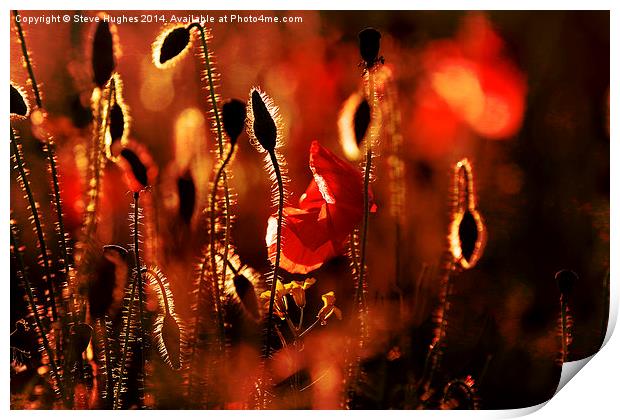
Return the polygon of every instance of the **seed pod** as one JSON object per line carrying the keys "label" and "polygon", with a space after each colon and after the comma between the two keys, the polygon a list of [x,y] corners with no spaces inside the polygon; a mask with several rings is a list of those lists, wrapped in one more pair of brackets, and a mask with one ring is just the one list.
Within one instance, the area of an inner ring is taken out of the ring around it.
{"label": "seed pod", "polygon": [[255,320],[259,320],[261,315],[260,314],[258,298],[256,292],[254,285],[244,275],[240,274],[234,277],[233,281],[235,292],[244,310]]}
{"label": "seed pod", "polygon": [[380,48],[380,42],[381,36],[380,32],[373,28],[367,28],[358,33],[360,54],[366,65],[367,68],[372,67],[378,59],[378,56]]}
{"label": "seed pod", "polygon": [[177,370],[181,368],[181,330],[175,317],[168,312],[164,317],[163,324],[161,332],[163,345],[165,346],[166,352],[172,369]]}
{"label": "seed pod", "polygon": [[121,151],[121,155],[129,166],[129,171],[124,171],[130,188],[133,192],[138,192],[147,187],[148,183],[147,169],[143,162],[140,159],[137,154],[130,149],[125,148]]}
{"label": "seed pod", "polygon": [[354,115],[354,122],[353,120],[354,127],[355,139],[358,146],[362,143],[370,124],[371,116],[370,106],[367,100],[364,98],[360,103],[357,108]]}
{"label": "seed pod", "polygon": [[223,123],[224,129],[231,141],[231,145],[235,145],[238,137],[243,130],[245,124],[246,114],[246,105],[241,101],[237,99],[230,99],[223,104],[222,109]]}
{"label": "seed pod", "polygon": [[156,66],[160,68],[167,68],[172,66],[184,55],[191,43],[191,38],[189,29],[184,26],[179,27],[175,27],[167,31],[162,32],[153,45],[153,61]]}
{"label": "seed pod", "polygon": [[563,269],[565,270],[558,271],[555,275],[555,280],[557,281],[558,287],[562,295],[566,296],[572,293],[575,285],[579,278],[575,272],[571,270]]}
{"label": "seed pod", "polygon": [[186,224],[190,224],[194,212],[196,199],[196,187],[191,173],[189,170],[177,179],[177,185],[179,201],[179,215]]}
{"label": "seed pod", "polygon": [[11,117],[27,117],[30,111],[26,96],[21,88],[14,86],[11,82],[10,87],[10,111]]}
{"label": "seed pod", "polygon": [[486,241],[486,232],[482,217],[477,209],[472,167],[468,159],[463,159],[456,164],[454,170],[454,183],[453,187],[454,205],[449,234],[450,250],[454,262],[464,269],[473,268],[482,255]]}
{"label": "seed pod", "polygon": [[114,40],[113,29],[110,23],[101,19],[97,25],[95,31],[93,38],[92,63],[93,73],[93,80],[98,87],[103,88],[111,77],[116,65],[114,49]]}
{"label": "seed pod", "polygon": [[276,122],[269,111],[269,108],[260,92],[257,89],[253,89],[251,95],[252,127],[253,136],[260,145],[264,149],[268,152],[274,152],[277,143],[278,133]]}
{"label": "seed pod", "polygon": [[93,330],[91,326],[85,323],[77,323],[70,328],[70,335],[74,351],[78,355],[84,352],[87,348],[90,342]]}

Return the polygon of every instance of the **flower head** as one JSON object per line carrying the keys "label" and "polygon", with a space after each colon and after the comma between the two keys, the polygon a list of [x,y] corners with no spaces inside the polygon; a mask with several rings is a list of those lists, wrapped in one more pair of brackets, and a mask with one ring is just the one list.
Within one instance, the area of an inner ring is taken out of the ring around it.
{"label": "flower head", "polygon": [[[318,268],[326,261],[341,253],[344,242],[363,217],[363,179],[359,169],[340,159],[327,149],[314,140],[310,148],[309,166],[313,174],[313,179],[299,201],[299,207],[284,207],[285,222],[282,230],[283,244],[281,255],[281,267],[291,273],[307,273]],[[276,245],[276,216],[269,218],[266,240],[267,246],[273,251]],[[373,203],[370,211],[376,211]],[[270,258],[275,257],[274,252],[270,253]]]}
{"label": "flower head", "polygon": [[285,285],[286,290],[292,297],[295,303],[299,308],[303,308],[306,304],[306,300],[305,291],[310,287],[316,282],[316,278],[310,278],[303,281],[293,281]]}
{"label": "flower head", "polygon": [[174,26],[162,32],[155,41],[152,46],[153,62],[156,67],[164,69],[174,66],[188,51],[191,44],[191,37],[190,30],[185,26]]}
{"label": "flower head", "polygon": [[246,115],[246,105],[241,101],[237,99],[230,99],[223,104],[222,109],[222,117],[224,130],[228,136],[232,145],[234,146],[245,125]]}
{"label": "flower head", "polygon": [[342,319],[342,314],[340,309],[335,306],[336,297],[333,291],[331,291],[322,295],[323,305],[317,316],[322,326],[327,324],[327,319],[334,315],[340,320]]}
{"label": "flower head", "polygon": [[93,36],[92,53],[92,58],[93,80],[99,88],[103,88],[111,78],[116,65],[116,44],[116,27],[109,20],[104,18],[104,15],[100,15],[99,23],[96,26]]}
{"label": "flower head", "polygon": [[[274,304],[274,314],[281,318],[281,319],[285,319],[288,308],[288,305],[286,300],[286,296],[288,292],[284,285],[278,280],[276,286],[276,290]],[[260,299],[262,303],[266,313],[268,313],[269,308],[269,304],[271,296],[271,292],[272,291],[268,290],[260,294]]]}
{"label": "flower head", "polygon": [[11,119],[16,118],[24,118],[29,115],[30,109],[26,96],[22,88],[10,82],[10,113]]}

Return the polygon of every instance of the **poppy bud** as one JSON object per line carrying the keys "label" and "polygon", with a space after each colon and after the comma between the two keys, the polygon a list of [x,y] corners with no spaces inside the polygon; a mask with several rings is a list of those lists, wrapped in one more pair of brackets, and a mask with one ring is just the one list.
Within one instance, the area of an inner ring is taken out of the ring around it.
{"label": "poppy bud", "polygon": [[380,47],[380,42],[381,36],[380,32],[373,28],[367,28],[358,33],[359,42],[360,54],[365,63],[367,67],[370,67],[377,61]]}
{"label": "poppy bud", "polygon": [[260,318],[259,304],[254,286],[250,280],[246,276],[239,274],[234,277],[233,282],[235,292],[239,299],[244,310],[255,320],[259,320]]}
{"label": "poppy bud", "polygon": [[558,287],[562,295],[569,295],[574,288],[574,286],[578,279],[578,275],[574,272],[570,270],[564,269],[565,270],[558,271],[555,275],[555,280],[557,281]]}
{"label": "poppy bud", "polygon": [[25,117],[29,114],[29,106],[24,93],[22,92],[21,88],[17,88],[10,83],[10,113],[12,116]]}
{"label": "poppy bud", "polygon": [[370,124],[371,115],[369,103],[366,99],[363,99],[358,106],[355,112],[354,117],[354,130],[356,142],[358,146],[362,143]]}
{"label": "poppy bud", "polygon": [[92,328],[88,324],[82,323],[78,323],[70,327],[70,335],[76,356],[80,354],[86,350],[91,339],[92,332]]}
{"label": "poppy bud", "polygon": [[191,172],[189,170],[177,179],[177,185],[179,200],[179,215],[186,224],[190,224],[194,212],[196,197],[196,189]]}
{"label": "poppy bud", "polygon": [[155,42],[153,53],[153,59],[157,67],[166,67],[172,65],[176,60],[176,58],[180,57],[188,47],[190,43],[190,32],[187,27],[181,26],[183,27],[177,27],[167,32],[163,33],[159,40]]}
{"label": "poppy bud", "polygon": [[231,145],[235,145],[238,137],[243,130],[245,124],[246,114],[246,107],[244,103],[237,99],[230,99],[223,104],[222,108],[223,126],[226,133],[230,139]]}
{"label": "poppy bud", "polygon": [[92,61],[93,75],[93,79],[96,85],[101,88],[105,86],[108,81],[111,77],[116,65],[114,51],[114,37],[109,23],[102,19],[97,24],[93,38]]}
{"label": "poppy bud", "polygon": [[121,151],[121,155],[129,165],[130,173],[126,173],[127,177],[128,177],[130,189],[134,192],[138,192],[148,186],[147,168],[137,155],[132,150],[125,148]]}
{"label": "poppy bud", "polygon": [[171,368],[177,370],[181,368],[181,329],[175,317],[168,312],[164,317],[161,333],[162,337],[161,337]]}
{"label": "poppy bud", "polygon": [[112,143],[116,142],[122,138],[124,132],[125,122],[123,110],[121,106],[117,103],[114,103],[110,111],[110,118],[109,131],[111,138]]}
{"label": "poppy bud", "polygon": [[262,97],[258,90],[254,89],[251,95],[251,101],[253,117],[253,130],[255,138],[264,149],[269,152],[273,152],[275,149],[277,141],[277,126]]}

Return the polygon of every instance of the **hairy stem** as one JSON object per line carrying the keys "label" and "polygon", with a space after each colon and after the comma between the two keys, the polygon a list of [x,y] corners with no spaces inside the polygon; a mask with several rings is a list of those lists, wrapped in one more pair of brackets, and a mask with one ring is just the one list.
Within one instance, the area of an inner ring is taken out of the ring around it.
{"label": "hairy stem", "polygon": [[19,17],[20,15],[18,10],[14,10],[13,13],[14,17],[14,21],[18,36],[20,41],[22,53],[26,67],[28,72],[34,95],[36,104],[38,108],[42,108],[42,102],[40,93],[34,74],[32,63],[30,59],[29,55],[25,41],[25,37],[22,29]]}
{"label": "hairy stem", "polygon": [[11,145],[11,152],[16,165],[19,175],[22,180],[22,184],[29,204],[38,241],[45,275],[50,293],[50,304],[52,312],[52,320],[56,322],[57,316],[57,312],[55,300],[56,292],[49,262],[47,247],[45,240],[41,219],[38,211],[38,207],[31,189],[27,173],[21,154],[21,146],[17,137],[11,127],[10,133]]}
{"label": "hairy stem", "polygon": [[[143,308],[144,304],[143,287],[143,278],[141,270],[139,244],[139,192],[134,192],[133,196],[134,212],[134,227],[133,232],[135,259],[135,265],[138,288],[139,320],[140,320],[139,325],[140,330],[138,335],[140,354],[140,370],[139,375],[145,375],[145,346],[144,341],[145,337],[144,332],[144,319]],[[140,405],[144,406],[144,398],[143,389],[139,391]]]}
{"label": "hairy stem", "polygon": [[10,232],[11,245],[14,251],[14,255],[17,265],[17,269],[21,274],[28,300],[40,338],[44,349],[48,356],[52,375],[57,383],[61,398],[65,402],[66,393],[64,387],[63,382],[54,359],[54,357],[37,307],[35,295],[26,270],[21,251],[21,247],[16,234],[14,226],[12,224]]}
{"label": "hairy stem", "polygon": [[269,151],[269,155],[273,166],[278,188],[278,205],[276,254],[271,287],[271,294],[269,304],[267,323],[267,331],[265,353],[265,358],[269,358],[271,351],[271,334],[273,326],[273,315],[277,281],[280,263],[281,243],[281,234],[283,217],[284,197],[284,189],[282,177],[279,165],[274,151]]}
{"label": "hairy stem", "polygon": [[[210,244],[210,256],[212,276],[215,294],[217,312],[218,316],[218,331],[219,335],[223,340],[224,330],[224,323],[221,305],[221,295],[220,284],[217,267],[216,260],[217,251],[216,246],[216,234],[215,230],[216,222],[216,214],[215,210],[219,181],[225,173],[225,168],[229,162],[234,152],[234,146],[231,146],[225,159],[221,164],[216,173],[211,193],[210,202],[210,230],[209,234]],[[225,281],[225,274],[227,266],[228,256],[227,246],[229,241],[229,233],[230,215],[226,209],[226,233],[225,246],[223,258],[223,262],[222,285]],[[228,209],[228,194],[226,194],[226,206]]]}

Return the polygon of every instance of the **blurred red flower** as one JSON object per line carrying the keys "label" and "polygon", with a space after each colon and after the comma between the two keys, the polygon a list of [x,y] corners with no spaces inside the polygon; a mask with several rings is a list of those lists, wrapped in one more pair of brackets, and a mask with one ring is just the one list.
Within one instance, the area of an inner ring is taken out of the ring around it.
{"label": "blurred red flower", "polygon": [[484,13],[471,13],[464,18],[458,35],[452,39],[437,40],[429,43],[422,52],[423,79],[416,94],[416,105],[411,119],[412,128],[419,140],[439,155],[452,147],[454,141],[458,140],[460,130],[465,127],[480,136],[489,139],[504,139],[514,136],[521,127],[525,108],[525,98],[527,87],[524,75],[510,59],[503,53],[504,43]]}
{"label": "blurred red flower", "polygon": [[[316,269],[329,259],[340,254],[347,237],[361,221],[363,214],[363,177],[359,169],[340,159],[329,150],[320,145],[318,141],[313,141],[310,148],[309,165],[314,178],[299,201],[299,207],[284,207],[284,223],[282,229],[282,246],[280,267],[289,272],[304,274]],[[272,263],[275,259],[277,215],[272,215],[268,222],[266,241]],[[377,211],[373,202],[371,193],[371,212]]]}

